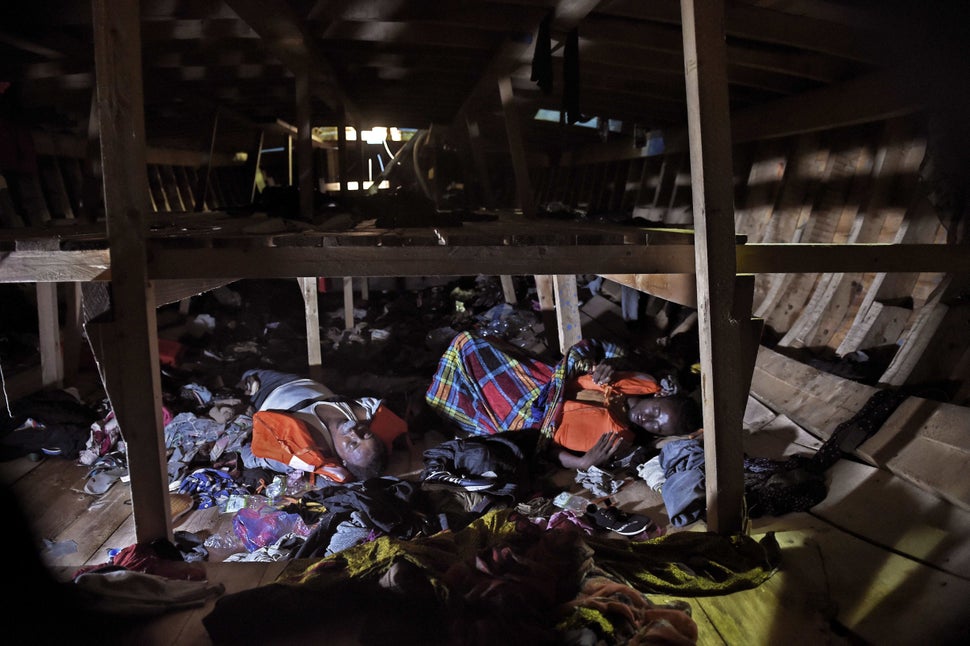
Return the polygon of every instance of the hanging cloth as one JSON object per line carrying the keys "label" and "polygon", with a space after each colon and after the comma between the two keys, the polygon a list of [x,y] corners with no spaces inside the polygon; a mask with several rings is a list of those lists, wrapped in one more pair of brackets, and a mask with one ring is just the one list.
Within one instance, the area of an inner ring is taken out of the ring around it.
{"label": "hanging cloth", "polygon": [[551,26],[554,12],[550,11],[540,23],[538,28],[532,65],[531,80],[538,84],[545,94],[550,94],[553,86],[553,75],[551,41]]}
{"label": "hanging cloth", "polygon": [[563,64],[564,68],[563,77],[563,109],[567,123],[572,124],[578,121],[586,120],[580,113],[580,81],[578,47],[578,29],[574,28],[569,33],[565,42]]}

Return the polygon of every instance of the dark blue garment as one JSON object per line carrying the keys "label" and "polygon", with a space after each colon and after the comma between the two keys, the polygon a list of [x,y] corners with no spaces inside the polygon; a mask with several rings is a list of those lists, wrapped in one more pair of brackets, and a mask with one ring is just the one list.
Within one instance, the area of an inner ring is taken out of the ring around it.
{"label": "dark blue garment", "polygon": [[280,386],[304,378],[296,374],[288,373],[267,369],[251,369],[243,373],[241,381],[244,383],[247,377],[254,376],[258,378],[260,382],[260,388],[252,398],[253,407],[258,410],[270,393]]}
{"label": "dark blue garment", "polygon": [[666,479],[663,485],[662,494],[666,509],[671,522],[676,527],[681,527],[703,518],[706,508],[706,490],[704,448],[702,443],[695,439],[685,439],[667,443],[662,447],[659,458],[660,465],[664,470]]}

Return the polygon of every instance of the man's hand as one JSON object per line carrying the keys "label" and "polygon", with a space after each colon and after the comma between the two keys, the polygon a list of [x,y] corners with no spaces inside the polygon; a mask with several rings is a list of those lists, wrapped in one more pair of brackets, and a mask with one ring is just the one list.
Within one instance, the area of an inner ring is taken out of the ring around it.
{"label": "man's hand", "polygon": [[600,363],[593,367],[593,369],[590,374],[595,384],[602,386],[609,384],[613,378],[615,370],[611,365],[604,363]]}
{"label": "man's hand", "polygon": [[622,439],[618,433],[614,432],[609,432],[600,436],[595,445],[584,454],[579,460],[579,465],[575,468],[582,469],[587,469],[592,466],[597,466],[607,461],[615,454],[621,443]]}
{"label": "man's hand", "polygon": [[255,396],[261,386],[259,378],[255,375],[249,375],[242,383],[244,393],[251,398]]}

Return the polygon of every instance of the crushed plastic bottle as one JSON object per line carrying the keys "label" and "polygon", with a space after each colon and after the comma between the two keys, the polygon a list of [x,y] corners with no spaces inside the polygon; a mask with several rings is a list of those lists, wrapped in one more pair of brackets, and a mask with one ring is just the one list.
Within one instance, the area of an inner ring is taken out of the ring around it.
{"label": "crushed plastic bottle", "polygon": [[277,500],[285,491],[286,483],[285,476],[281,475],[277,475],[270,484],[266,487],[265,492],[266,497],[268,498],[271,505],[275,504]]}

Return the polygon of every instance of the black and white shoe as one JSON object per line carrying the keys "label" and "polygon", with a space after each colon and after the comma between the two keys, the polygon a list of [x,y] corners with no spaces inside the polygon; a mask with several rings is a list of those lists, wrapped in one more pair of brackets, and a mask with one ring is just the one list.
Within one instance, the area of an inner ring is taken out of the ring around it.
{"label": "black and white shoe", "polygon": [[591,503],[587,509],[587,517],[599,527],[624,536],[635,536],[650,528],[653,524],[651,518],[638,514],[629,514],[615,507],[599,507]]}
{"label": "black and white shoe", "polygon": [[445,471],[437,471],[427,475],[423,481],[424,484],[435,485],[441,485],[450,488],[463,490],[473,492],[482,491],[486,491],[496,486],[498,483],[496,478],[484,476],[468,476],[458,475]]}

